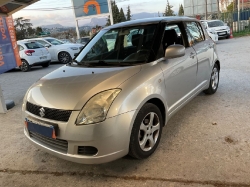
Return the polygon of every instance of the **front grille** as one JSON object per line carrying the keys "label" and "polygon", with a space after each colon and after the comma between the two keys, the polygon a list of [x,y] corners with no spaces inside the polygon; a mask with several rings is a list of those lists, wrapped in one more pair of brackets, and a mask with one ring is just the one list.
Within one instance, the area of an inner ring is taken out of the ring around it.
{"label": "front grille", "polygon": [[58,151],[62,152],[63,153],[67,153],[68,147],[68,142],[66,140],[56,139],[49,138],[34,132],[29,131],[29,134],[31,138],[35,140],[39,143],[41,143],[45,145],[50,148],[55,149]]}
{"label": "front grille", "polygon": [[49,108],[43,107],[27,102],[26,106],[26,110],[31,113],[40,117],[41,117],[40,113],[40,109],[43,108],[44,110],[44,114],[43,118],[59,121],[66,122],[68,121],[70,116],[72,112],[73,111],[67,110],[62,110]]}
{"label": "front grille", "polygon": [[91,156],[96,155],[98,151],[97,148],[89,146],[78,146],[78,154],[81,155]]}

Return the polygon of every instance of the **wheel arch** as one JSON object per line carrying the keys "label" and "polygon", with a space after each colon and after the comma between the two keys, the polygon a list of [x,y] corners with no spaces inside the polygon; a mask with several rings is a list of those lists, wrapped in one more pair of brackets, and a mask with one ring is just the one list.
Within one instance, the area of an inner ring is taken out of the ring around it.
{"label": "wheel arch", "polygon": [[215,65],[216,63],[219,69],[220,72],[220,62],[221,61],[217,60],[215,61]]}
{"label": "wheel arch", "polygon": [[149,100],[144,104],[149,103],[156,105],[159,109],[162,115],[163,121],[163,126],[167,125],[166,124],[166,111],[164,103],[158,98],[153,98]]}

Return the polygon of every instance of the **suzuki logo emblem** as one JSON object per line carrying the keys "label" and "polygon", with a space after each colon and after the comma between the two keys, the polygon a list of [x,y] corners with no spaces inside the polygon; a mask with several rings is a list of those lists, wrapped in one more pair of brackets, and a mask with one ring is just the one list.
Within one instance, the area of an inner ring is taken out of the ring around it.
{"label": "suzuki logo emblem", "polygon": [[45,109],[44,108],[40,108],[39,110],[40,112],[39,113],[41,117],[44,117],[45,115]]}

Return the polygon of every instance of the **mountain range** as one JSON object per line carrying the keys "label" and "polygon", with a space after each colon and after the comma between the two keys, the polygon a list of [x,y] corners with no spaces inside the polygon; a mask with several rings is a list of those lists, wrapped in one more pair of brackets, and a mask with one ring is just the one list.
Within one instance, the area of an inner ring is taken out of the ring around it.
{"label": "mountain range", "polygon": [[[106,22],[107,22],[107,18],[92,18],[90,22],[90,23],[85,24],[81,25],[78,26],[81,28],[83,28],[88,27],[86,28],[92,27],[97,25],[101,26],[105,26]],[[132,20],[139,19],[154,17],[158,17],[158,13],[151,13],[143,12],[141,13],[133,14],[132,16]],[[54,28],[69,28],[68,26],[64,26],[60,24],[56,23],[58,24],[44,25],[40,26],[43,28],[53,29]],[[160,15],[161,16],[162,16],[161,12]],[[72,28],[74,28],[73,26]]]}

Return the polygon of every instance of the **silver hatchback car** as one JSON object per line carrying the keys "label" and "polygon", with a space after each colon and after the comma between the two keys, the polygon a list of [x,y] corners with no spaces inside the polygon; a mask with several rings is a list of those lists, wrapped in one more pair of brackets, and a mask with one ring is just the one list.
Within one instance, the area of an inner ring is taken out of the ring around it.
{"label": "silver hatchback car", "polygon": [[162,129],[173,115],[198,94],[203,91],[207,94],[214,94],[218,88],[219,80],[220,64],[216,50],[216,46],[198,20],[185,17],[160,17],[126,22],[114,25],[103,29],[85,46],[72,62],[58,69],[42,78],[29,88],[25,96],[22,108],[22,117],[25,124],[24,133],[29,140],[41,149],[61,158],[75,162],[87,164],[97,164],[112,161],[128,154],[137,159],[147,158],[155,151],[161,139]]}

